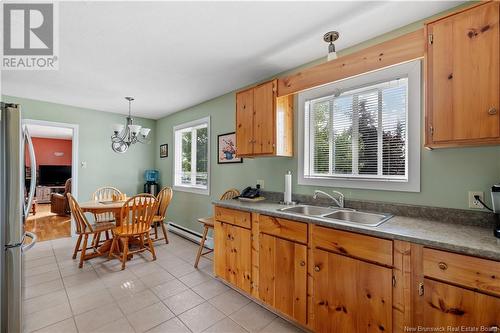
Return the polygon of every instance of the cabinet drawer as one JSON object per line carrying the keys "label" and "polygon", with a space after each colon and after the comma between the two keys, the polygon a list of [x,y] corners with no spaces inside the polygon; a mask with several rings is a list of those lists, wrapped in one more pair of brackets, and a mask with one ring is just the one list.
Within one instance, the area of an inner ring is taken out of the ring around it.
{"label": "cabinet drawer", "polygon": [[259,219],[259,232],[267,234],[272,235],[289,240],[307,244],[307,223],[303,223],[269,216],[261,215]]}
{"label": "cabinet drawer", "polygon": [[237,210],[220,207],[215,206],[215,218],[217,221],[224,222],[235,225],[243,227],[249,229],[251,228],[251,213]]}
{"label": "cabinet drawer", "polygon": [[393,245],[391,240],[382,239],[374,237],[348,232],[328,228],[314,225],[313,228],[312,240],[313,238],[313,246],[319,248],[341,254],[367,260],[373,262],[379,263],[383,265],[392,266],[393,260]]}
{"label": "cabinet drawer", "polygon": [[424,275],[430,277],[486,292],[491,293],[496,295],[500,295],[500,262],[483,259],[436,250],[424,248],[423,253],[423,267]]}

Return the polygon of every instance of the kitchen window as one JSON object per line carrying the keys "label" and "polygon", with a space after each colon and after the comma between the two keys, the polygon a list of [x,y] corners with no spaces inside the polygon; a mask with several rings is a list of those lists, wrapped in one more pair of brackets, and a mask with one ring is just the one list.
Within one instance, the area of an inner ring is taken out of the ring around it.
{"label": "kitchen window", "polygon": [[420,132],[421,68],[420,61],[414,61],[339,81],[303,92],[299,94],[299,125],[299,184],[324,186],[420,192]]}
{"label": "kitchen window", "polygon": [[210,117],[201,119],[175,126],[174,131],[174,188],[177,190],[202,194],[209,195],[209,178],[210,174],[209,169],[210,162],[209,158],[210,154]]}

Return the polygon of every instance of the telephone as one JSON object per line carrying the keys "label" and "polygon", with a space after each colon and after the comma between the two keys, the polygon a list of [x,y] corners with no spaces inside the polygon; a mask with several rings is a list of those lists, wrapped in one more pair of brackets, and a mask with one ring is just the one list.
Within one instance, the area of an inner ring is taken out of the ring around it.
{"label": "telephone", "polygon": [[260,186],[257,186],[257,188],[248,187],[244,189],[241,193],[240,197],[245,198],[253,199],[259,197],[260,197]]}

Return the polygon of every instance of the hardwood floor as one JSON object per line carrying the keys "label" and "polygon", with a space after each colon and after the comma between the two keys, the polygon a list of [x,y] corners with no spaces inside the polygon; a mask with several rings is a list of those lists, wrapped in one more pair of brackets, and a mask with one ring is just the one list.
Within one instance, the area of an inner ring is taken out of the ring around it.
{"label": "hardwood floor", "polygon": [[50,212],[50,204],[38,204],[36,210],[36,214],[28,217],[25,228],[28,231],[34,232],[37,235],[38,241],[42,241],[66,237],[69,237],[71,232],[71,221],[70,216],[59,216]]}

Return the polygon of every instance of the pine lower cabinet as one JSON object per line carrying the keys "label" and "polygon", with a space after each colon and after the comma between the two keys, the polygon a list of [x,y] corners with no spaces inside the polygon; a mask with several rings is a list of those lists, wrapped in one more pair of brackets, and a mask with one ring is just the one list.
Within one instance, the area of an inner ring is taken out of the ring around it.
{"label": "pine lower cabinet", "polygon": [[320,332],[392,332],[392,269],[380,266],[315,248],[314,253],[314,271],[313,275],[314,287],[313,301],[315,320],[315,331]]}
{"label": "pine lower cabinet", "polygon": [[253,298],[259,300],[284,317],[314,332],[399,332],[422,331],[469,331],[500,332],[500,261],[469,256],[436,249],[410,242],[380,238],[297,221],[216,206],[214,218],[214,268],[216,276]]}
{"label": "pine lower cabinet", "polygon": [[462,327],[470,331],[481,331],[500,332],[500,262],[447,252],[434,249],[423,248],[423,280],[419,299],[420,305],[423,309],[423,317],[419,320],[425,327],[438,328],[458,328],[458,332]]}
{"label": "pine lower cabinet", "polygon": [[251,293],[251,230],[224,222],[215,221],[214,229],[215,235],[214,267],[215,273],[218,277],[222,278],[236,287],[248,293]]}
{"label": "pine lower cabinet", "polygon": [[260,248],[259,251],[259,298],[264,302],[306,326],[307,305],[307,246],[292,241],[261,233],[259,237]]}
{"label": "pine lower cabinet", "polygon": [[444,328],[451,331],[448,327],[456,328],[456,331],[467,329],[469,331],[483,331],[496,332],[500,331],[500,298],[495,297],[445,283],[425,278],[424,281],[424,308],[423,312],[424,322],[423,326],[437,329]]}

